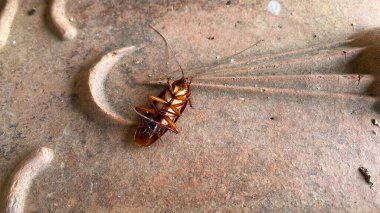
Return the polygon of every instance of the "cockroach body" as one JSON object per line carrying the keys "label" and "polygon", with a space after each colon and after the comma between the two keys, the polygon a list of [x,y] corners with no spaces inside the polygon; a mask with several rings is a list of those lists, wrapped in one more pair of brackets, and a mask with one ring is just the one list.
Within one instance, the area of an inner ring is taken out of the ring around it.
{"label": "cockroach body", "polygon": [[[159,139],[169,130],[177,134],[179,133],[178,129],[175,123],[182,114],[188,103],[191,105],[190,97],[191,93],[191,89],[190,87],[192,78],[186,78],[183,70],[179,62],[174,56],[179,67],[182,73],[182,78],[173,82],[170,78],[168,81],[168,87],[157,96],[148,96],[148,107],[143,106],[135,107],[136,112],[139,114],[141,122],[135,133],[135,142],[142,146],[149,146]],[[166,49],[166,55],[168,58],[170,48],[164,36],[152,26],[148,25],[161,36],[165,43]],[[227,59],[239,54],[257,45],[260,41],[255,44],[227,58]]]}
{"label": "cockroach body", "polygon": [[178,129],[175,123],[182,114],[186,107],[188,102],[191,105],[190,97],[191,93],[190,83],[191,85],[191,78],[182,77],[182,78],[173,82],[170,78],[168,81],[168,87],[161,92],[158,96],[148,96],[148,107],[142,106],[135,107],[135,109],[140,116],[141,122],[136,131],[135,136],[135,142],[139,145],[147,147],[149,146],[159,139],[169,130],[177,134],[179,133]]}

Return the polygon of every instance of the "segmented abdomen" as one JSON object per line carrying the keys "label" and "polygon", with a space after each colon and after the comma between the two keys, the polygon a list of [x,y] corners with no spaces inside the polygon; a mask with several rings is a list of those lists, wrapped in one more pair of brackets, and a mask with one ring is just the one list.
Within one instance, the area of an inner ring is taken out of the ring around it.
{"label": "segmented abdomen", "polygon": [[[160,93],[159,97],[163,99],[171,105],[174,106],[182,115],[182,113],[186,107],[188,101],[176,99],[176,97],[170,93],[169,89],[166,89]],[[174,110],[173,111],[170,107],[160,103],[156,102],[156,106],[160,111],[164,113],[163,115],[167,116],[168,118],[174,122],[176,122],[179,117],[178,115],[175,115]],[[166,126],[168,125],[167,121],[162,117],[159,122]],[[177,93],[177,94],[174,95],[182,95]]]}

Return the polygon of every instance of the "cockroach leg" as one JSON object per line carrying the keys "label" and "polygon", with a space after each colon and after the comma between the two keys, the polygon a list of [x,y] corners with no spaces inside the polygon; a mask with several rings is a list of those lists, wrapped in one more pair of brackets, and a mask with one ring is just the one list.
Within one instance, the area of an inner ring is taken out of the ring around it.
{"label": "cockroach leg", "polygon": [[25,200],[30,187],[34,178],[43,170],[50,164],[54,157],[54,153],[53,150],[45,147],[42,147],[33,152],[20,163],[16,168],[4,188],[2,197],[3,199],[0,203],[0,212],[14,213],[17,212],[24,212]]}
{"label": "cockroach leg", "polygon": [[[150,106],[155,110],[153,111],[159,112],[159,110],[156,105],[155,103],[154,105],[154,101],[157,101],[163,104],[167,104],[166,103],[164,100],[154,96],[148,96],[148,102],[149,106]],[[158,101],[159,100],[161,101]]]}
{"label": "cockroach leg", "polygon": [[185,96],[182,95],[180,96],[175,97],[175,99],[185,101],[187,101],[191,98],[188,98]]}
{"label": "cockroach leg", "polygon": [[18,4],[19,6],[18,0],[5,0],[5,4],[4,4],[2,12],[0,18],[0,49],[6,45],[10,32],[13,21],[18,9]]}
{"label": "cockroach leg", "polygon": [[178,129],[176,125],[171,119],[166,116],[164,118],[170,127],[169,126],[169,130],[170,130],[175,133],[177,134],[179,133]]}
{"label": "cockroach leg", "polygon": [[139,112],[153,114],[153,115],[156,114],[156,111],[150,108],[142,106],[139,106],[134,108]]}
{"label": "cockroach leg", "polygon": [[[133,108],[136,113],[142,118],[144,118],[143,121],[149,121],[154,123],[164,128],[166,128],[168,127],[154,120],[153,119],[146,116],[141,113],[134,108]],[[155,113],[157,113],[156,111]]]}
{"label": "cockroach leg", "polygon": [[179,116],[181,115],[181,113],[175,106],[171,105],[168,107],[174,111],[174,115]]}
{"label": "cockroach leg", "polygon": [[191,94],[191,87],[189,87],[188,90],[187,95],[186,93],[185,97],[189,97],[188,100],[189,104],[192,109],[194,109],[190,96]]}
{"label": "cockroach leg", "polygon": [[174,116],[178,116],[179,115],[174,112],[170,111],[167,109],[166,109],[161,112],[164,114],[170,114]]}
{"label": "cockroach leg", "polygon": [[52,0],[50,11],[52,22],[59,34],[62,40],[73,40],[77,35],[77,29],[73,26],[72,26],[70,22],[67,18],[65,12],[66,0]]}
{"label": "cockroach leg", "polygon": [[161,98],[154,96],[150,95],[149,97],[148,95],[148,100],[152,101],[156,101],[163,104],[167,104],[167,102]]}
{"label": "cockroach leg", "polygon": [[191,108],[194,109],[191,99],[189,97],[188,101]]}

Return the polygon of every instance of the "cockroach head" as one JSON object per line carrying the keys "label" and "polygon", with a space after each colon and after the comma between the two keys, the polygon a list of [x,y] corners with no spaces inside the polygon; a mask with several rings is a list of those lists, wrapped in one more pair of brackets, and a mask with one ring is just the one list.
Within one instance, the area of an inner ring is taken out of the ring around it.
{"label": "cockroach head", "polygon": [[183,83],[186,84],[191,84],[192,78],[193,77],[183,77],[182,80]]}

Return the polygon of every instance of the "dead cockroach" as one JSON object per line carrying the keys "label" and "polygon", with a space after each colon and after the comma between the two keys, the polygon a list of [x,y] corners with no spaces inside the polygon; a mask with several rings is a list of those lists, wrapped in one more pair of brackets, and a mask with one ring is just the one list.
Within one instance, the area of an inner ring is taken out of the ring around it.
{"label": "dead cockroach", "polygon": [[[145,147],[149,146],[159,139],[169,130],[177,134],[179,133],[176,122],[182,114],[188,103],[191,107],[191,102],[190,98],[191,92],[191,86],[192,77],[185,77],[184,72],[178,60],[174,57],[182,73],[182,77],[174,82],[170,79],[168,79],[167,88],[162,91],[158,96],[148,96],[148,106],[139,106],[134,108],[139,115],[141,121],[135,133],[135,142],[140,145]],[[168,50],[170,49],[164,36],[152,26],[149,25],[155,32],[161,36],[165,43],[167,58],[169,54]],[[231,58],[255,46],[261,41],[225,59]],[[210,68],[217,65],[212,65]]]}
{"label": "dead cockroach", "polygon": [[[161,92],[158,96],[148,96],[148,107],[142,106],[135,107],[136,112],[141,116],[141,122],[135,133],[135,142],[142,146],[149,146],[157,140],[169,130],[177,134],[179,133],[178,129],[175,123],[186,108],[188,101],[191,107],[190,97],[191,93],[191,77],[185,77],[183,70],[177,60],[176,61],[179,66],[182,73],[182,78],[173,82],[169,77],[168,82],[168,87]],[[166,47],[168,48],[167,42],[163,35],[150,25],[150,27],[162,37],[165,42]]]}
{"label": "dead cockroach", "polygon": [[175,123],[182,114],[186,107],[188,102],[190,103],[191,87],[190,89],[191,78],[182,77],[182,78],[173,82],[170,78],[168,81],[168,87],[161,92],[158,96],[148,96],[149,107],[142,106],[134,107],[141,117],[141,123],[137,129],[135,135],[135,142],[142,146],[149,146],[157,140],[169,130],[177,134],[179,133]]}

